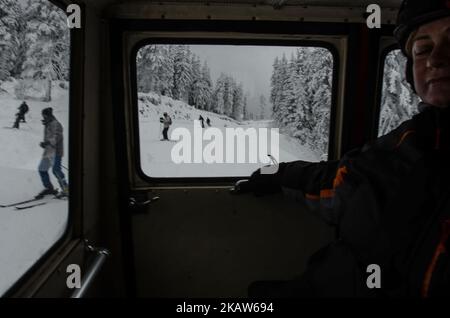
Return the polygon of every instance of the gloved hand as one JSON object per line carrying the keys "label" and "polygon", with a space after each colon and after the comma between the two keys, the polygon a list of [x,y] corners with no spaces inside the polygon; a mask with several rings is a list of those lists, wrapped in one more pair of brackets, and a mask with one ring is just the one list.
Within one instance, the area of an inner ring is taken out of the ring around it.
{"label": "gloved hand", "polygon": [[49,142],[42,142],[38,145],[40,145],[40,147],[45,148],[48,144],[49,146]]}
{"label": "gloved hand", "polygon": [[256,196],[261,196],[281,192],[282,188],[281,187],[281,178],[286,164],[281,162],[278,166],[278,171],[273,174],[261,174],[261,168],[253,172],[248,182],[245,186],[248,191],[252,191]]}

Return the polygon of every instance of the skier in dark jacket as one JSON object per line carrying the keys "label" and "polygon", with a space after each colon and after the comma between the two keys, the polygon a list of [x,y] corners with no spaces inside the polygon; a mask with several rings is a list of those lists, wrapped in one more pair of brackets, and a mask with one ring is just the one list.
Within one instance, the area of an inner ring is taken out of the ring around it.
{"label": "skier in dark jacket", "polygon": [[26,123],[25,116],[26,112],[27,114],[29,110],[29,107],[24,100],[23,102],[18,108],[18,113],[16,113],[16,118],[13,128],[15,128],[19,129],[19,123],[21,122]]}
{"label": "skier in dark jacket", "polygon": [[204,128],[205,128],[204,122],[204,118],[200,115],[198,120],[201,122],[201,127]]}
{"label": "skier in dark jacket", "polygon": [[163,138],[160,140],[163,141],[169,141],[168,135],[168,131],[170,127],[172,124],[172,120],[170,116],[165,112],[163,115],[164,116],[160,118],[160,121],[163,125],[163,132],[162,130]]}
{"label": "skier in dark jacket", "polygon": [[[42,122],[44,126],[44,140],[39,145],[44,149],[41,161],[39,165],[39,172],[44,188],[35,198],[42,198],[46,195],[68,196],[68,185],[65,179],[65,176],[61,169],[61,165],[63,154],[63,128],[59,121],[54,117],[52,108],[49,107],[42,110],[42,114],[43,118]],[[51,166],[52,168],[52,172],[57,179],[61,189],[60,194],[52,185],[48,172]]]}
{"label": "skier in dark jacket", "polygon": [[[444,297],[450,297],[450,46],[449,35],[450,23],[450,0],[410,0],[404,2],[400,10],[395,35],[408,61],[407,78],[423,101],[419,106],[419,113],[390,133],[361,148],[346,153],[341,160],[315,163],[300,161],[279,164],[276,174],[261,174],[260,169],[253,173],[248,183],[242,185],[242,189],[261,195],[282,192],[305,202],[327,222],[338,229],[338,239],[319,251],[311,257],[305,273],[297,280],[276,284],[253,283],[249,289],[250,296],[307,297]],[[370,264],[377,264],[381,271],[381,288],[369,288],[366,281],[369,275],[367,269]]]}

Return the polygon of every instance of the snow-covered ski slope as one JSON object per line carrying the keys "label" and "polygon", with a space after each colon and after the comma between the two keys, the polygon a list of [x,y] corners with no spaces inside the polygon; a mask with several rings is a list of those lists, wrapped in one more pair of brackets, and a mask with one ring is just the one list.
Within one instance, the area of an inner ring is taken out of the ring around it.
{"label": "snow-covered ski slope", "polygon": [[[53,107],[55,116],[64,127],[65,147],[65,155],[62,162],[67,168],[68,124],[68,90],[60,88],[57,82],[53,83],[52,94],[53,101],[47,103],[27,100],[30,110],[26,117],[27,123],[20,123],[20,130],[3,127],[12,127],[18,107],[22,101],[15,98],[14,91],[15,82],[4,82],[0,88],[0,144],[1,148],[0,157],[0,204],[8,204],[28,199],[34,197],[43,187],[40,180],[37,169],[43,150],[38,146],[43,137],[43,126],[41,122],[41,109],[48,107]],[[68,201],[56,200],[51,200],[47,204],[20,211],[13,207],[5,208],[0,208],[0,296],[19,278],[60,238],[66,229],[68,217]],[[50,170],[51,179],[54,186],[58,185]]]}
{"label": "snow-covered ski slope", "polygon": [[[150,177],[215,177],[238,176],[248,176],[255,170],[261,167],[262,163],[183,163],[177,164],[173,162],[171,152],[176,142],[161,141],[162,135],[162,126],[158,119],[166,112],[171,116],[173,123],[169,131],[169,138],[176,127],[182,127],[188,129],[193,140],[194,137],[194,120],[198,120],[200,115],[205,119],[205,130],[208,129],[206,122],[207,117],[211,120],[211,127],[220,128],[224,137],[226,128],[235,128],[239,127],[246,129],[252,127],[257,128],[272,128],[273,122],[269,120],[257,121],[247,121],[239,122],[227,116],[197,109],[181,101],[151,93],[139,93],[138,99],[139,111],[140,157],[142,171]],[[279,158],[281,162],[300,160],[315,162],[319,161],[319,157],[311,150],[301,145],[296,138],[281,134],[279,144]],[[210,141],[203,141],[203,149]],[[191,151],[193,157],[194,150],[192,146]],[[223,148],[225,154],[225,144]]]}

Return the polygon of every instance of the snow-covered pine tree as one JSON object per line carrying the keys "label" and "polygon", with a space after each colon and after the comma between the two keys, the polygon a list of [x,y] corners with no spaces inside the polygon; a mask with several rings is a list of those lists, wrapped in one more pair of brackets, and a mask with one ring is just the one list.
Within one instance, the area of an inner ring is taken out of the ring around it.
{"label": "snow-covered pine tree", "polygon": [[191,82],[188,89],[188,103],[196,108],[200,109],[204,109],[204,105],[201,101],[202,87],[203,85],[201,77],[201,66],[199,58],[194,54],[192,54],[190,63],[191,69],[191,75],[190,80]]}
{"label": "snow-covered pine tree", "polygon": [[278,57],[276,57],[273,64],[273,69],[271,77],[271,82],[270,101],[272,105],[272,112],[276,117],[278,113],[279,96],[282,88],[281,84],[280,75],[280,61]]}
{"label": "snow-covered pine tree", "polygon": [[279,61],[278,66],[272,77],[273,81],[272,80],[271,98],[273,98],[273,109],[274,119],[281,131],[286,133],[289,128],[287,126],[289,122],[288,115],[288,95],[290,82],[289,77],[289,66],[288,61],[284,53],[282,57]]}
{"label": "snow-covered pine tree", "polygon": [[153,82],[154,78],[154,74],[152,68],[152,60],[154,55],[156,55],[157,45],[146,45],[140,49],[137,53],[136,59],[137,77],[137,86],[138,92],[149,93],[155,85]]}
{"label": "snow-covered pine tree", "polygon": [[219,114],[224,114],[224,90],[226,79],[226,75],[222,72],[217,79],[216,82],[214,89],[212,105],[212,111]]}
{"label": "snow-covered pine tree", "polygon": [[410,87],[405,78],[406,59],[402,54],[400,50],[395,50],[386,55],[383,78],[382,95],[381,107],[379,123],[379,136],[386,134],[397,127],[404,121],[411,118],[412,116],[418,112],[417,107],[420,100]]}
{"label": "snow-covered pine tree", "polygon": [[315,146],[316,151],[320,156],[322,161],[327,159],[329,139],[329,130],[331,107],[332,78],[333,64],[333,59],[331,54],[327,49],[319,48],[314,48],[310,54],[312,60],[311,67],[311,81],[310,90],[312,98],[311,111],[312,109],[312,118],[314,118],[314,124],[312,128],[311,139],[311,144]]}
{"label": "snow-covered pine tree", "polygon": [[246,93],[245,95],[244,93],[243,102],[243,111],[242,109],[243,115],[243,120],[249,120],[249,116],[247,103],[247,99],[248,93]]}
{"label": "snow-covered pine tree", "polygon": [[17,70],[23,62],[23,49],[26,43],[24,40],[24,32],[25,20],[22,9],[16,0],[0,0],[0,81],[6,80],[9,76],[16,77],[18,72]]}
{"label": "snow-covered pine tree", "polygon": [[22,76],[26,78],[45,80],[48,84],[45,101],[51,101],[51,80],[69,80],[69,72],[70,36],[66,21],[66,15],[64,11],[46,0],[32,0],[26,9],[27,28],[25,38],[29,45],[23,65],[23,69]]}
{"label": "snow-covered pine tree", "polygon": [[211,110],[212,105],[212,87],[210,73],[208,66],[205,61],[200,73],[200,77],[195,84],[195,103],[197,108],[207,110]]}
{"label": "snow-covered pine tree", "polygon": [[201,97],[204,104],[204,109],[210,111],[212,106],[212,82],[210,72],[210,70],[206,61],[205,61],[202,68],[201,73],[201,77],[203,85],[202,89],[202,93]]}
{"label": "snow-covered pine tree", "polygon": [[297,138],[303,143],[322,156],[326,153],[328,142],[328,135],[329,115],[331,104],[331,90],[332,58],[328,51],[320,48],[298,48],[295,55],[290,57],[289,63],[284,55],[281,59],[275,59],[271,82],[271,98],[274,120],[282,132]]}
{"label": "snow-covered pine tree", "polygon": [[240,83],[238,85],[234,85],[233,95],[232,102],[232,107],[233,111],[232,116],[235,119],[239,121],[243,121],[244,96],[243,85],[244,84]]}
{"label": "snow-covered pine tree", "polygon": [[182,100],[187,102],[188,96],[189,87],[191,83],[192,74],[191,73],[191,52],[189,46],[185,45],[177,45],[174,47],[173,58],[173,80],[172,95],[174,99]]}
{"label": "snow-covered pine tree", "polygon": [[225,78],[223,91],[224,109],[224,114],[227,116],[232,117],[233,115],[233,94],[236,85],[234,81],[230,76],[226,76]]}

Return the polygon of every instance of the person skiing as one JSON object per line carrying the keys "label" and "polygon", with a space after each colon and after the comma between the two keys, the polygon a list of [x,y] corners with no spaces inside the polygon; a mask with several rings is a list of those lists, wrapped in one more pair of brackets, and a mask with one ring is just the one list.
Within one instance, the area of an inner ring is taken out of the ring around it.
{"label": "person skiing", "polygon": [[15,122],[13,126],[13,128],[19,129],[19,123],[21,122],[26,123],[25,116],[26,112],[27,114],[29,110],[29,107],[24,100],[23,102],[18,108],[18,113],[16,113],[16,117]]}
{"label": "person skiing", "polygon": [[165,112],[164,111],[163,117],[160,118],[160,121],[163,125],[163,132],[162,130],[163,137],[162,141],[169,140],[168,135],[168,130],[172,123],[172,120],[170,116]]}
{"label": "person skiing", "polygon": [[[422,101],[419,105],[419,113],[403,123],[396,129],[359,149],[354,149],[343,156],[341,160],[315,163],[299,161],[278,164],[278,172],[271,174],[262,174],[260,168],[252,174],[248,182],[237,186],[243,192],[250,191],[257,195],[265,195],[282,192],[303,201],[327,222],[338,229],[338,238],[311,257],[306,270],[298,279],[286,282],[255,282],[249,286],[249,296],[273,297],[449,297],[450,291],[450,175],[450,0],[405,0],[400,9],[394,34],[407,60],[406,77]],[[380,286],[371,289],[367,284],[369,265],[377,265],[380,270]]]}
{"label": "person skiing", "polygon": [[201,122],[201,127],[204,128],[205,128],[204,123],[204,118],[200,115],[198,120]]}
{"label": "person skiing", "polygon": [[[44,149],[38,169],[41,180],[43,184],[44,188],[35,198],[38,199],[42,198],[47,195],[56,195],[59,197],[68,196],[68,185],[65,179],[65,176],[61,169],[61,163],[63,156],[63,149],[64,145],[63,134],[63,128],[59,121],[53,116],[53,108],[49,107],[42,110],[42,122],[44,126],[44,140],[39,145]],[[48,171],[52,166],[52,172],[57,179],[61,189],[60,193],[54,188],[50,180]]]}
{"label": "person skiing", "polygon": [[211,123],[209,117],[207,117],[206,122],[209,127],[211,127]]}

